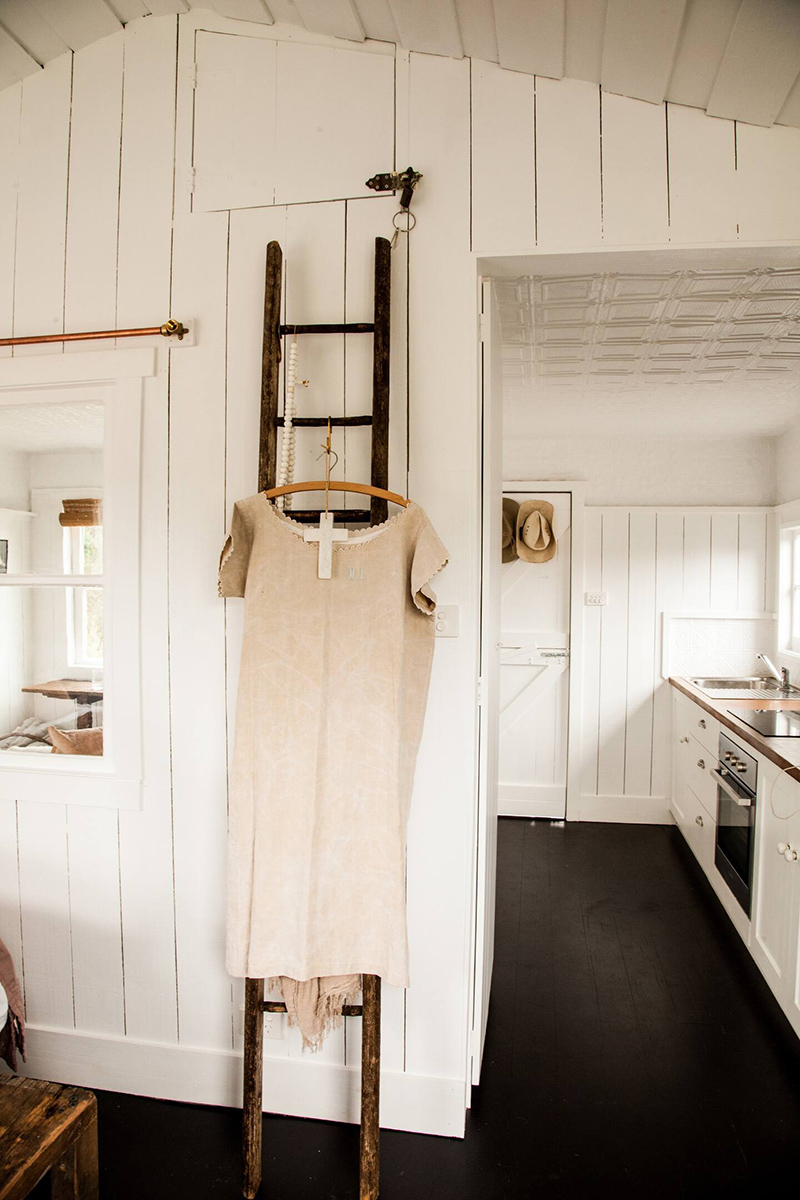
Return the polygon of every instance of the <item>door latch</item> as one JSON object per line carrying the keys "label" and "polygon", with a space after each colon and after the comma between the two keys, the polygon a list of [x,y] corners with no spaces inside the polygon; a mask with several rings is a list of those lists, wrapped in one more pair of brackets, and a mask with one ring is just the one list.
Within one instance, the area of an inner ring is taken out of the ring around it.
{"label": "door latch", "polygon": [[408,210],[413,196],[414,189],[422,178],[422,174],[409,167],[403,173],[393,172],[379,173],[366,181],[366,186],[377,192],[393,192],[402,189],[400,203],[401,209]]}

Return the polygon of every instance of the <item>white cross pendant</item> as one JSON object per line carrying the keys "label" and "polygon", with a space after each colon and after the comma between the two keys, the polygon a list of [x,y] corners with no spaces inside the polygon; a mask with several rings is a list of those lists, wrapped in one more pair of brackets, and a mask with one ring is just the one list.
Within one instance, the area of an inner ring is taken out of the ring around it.
{"label": "white cross pendant", "polygon": [[319,542],[318,559],[318,579],[330,579],[332,570],[332,550],[333,542],[343,542],[348,540],[349,532],[345,529],[335,529],[333,513],[320,513],[320,524],[319,528],[304,529],[304,540],[309,543]]}

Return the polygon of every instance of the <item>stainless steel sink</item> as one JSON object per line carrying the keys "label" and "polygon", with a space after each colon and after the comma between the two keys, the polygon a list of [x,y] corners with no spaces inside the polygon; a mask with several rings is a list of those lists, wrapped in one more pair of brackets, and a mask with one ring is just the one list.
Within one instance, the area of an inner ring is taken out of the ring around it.
{"label": "stainless steel sink", "polygon": [[715,678],[697,677],[688,681],[714,698],[764,698],[777,699],[790,696],[800,695],[800,689],[792,686],[785,688],[776,680],[770,677]]}

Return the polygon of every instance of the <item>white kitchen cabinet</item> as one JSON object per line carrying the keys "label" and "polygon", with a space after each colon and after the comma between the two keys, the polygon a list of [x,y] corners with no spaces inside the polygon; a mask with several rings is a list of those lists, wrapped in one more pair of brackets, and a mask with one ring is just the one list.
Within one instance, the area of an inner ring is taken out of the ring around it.
{"label": "white kitchen cabinet", "polygon": [[[676,689],[673,694],[671,810],[683,835],[703,869],[723,905],[796,1032],[800,1037],[800,783],[781,773],[778,767],[747,744],[747,752],[755,755],[758,765],[755,853],[751,921],[747,919],[714,865],[716,830],[716,784],[710,773],[716,764],[721,724]],[[727,729],[723,730],[735,743],[739,740]]]}
{"label": "white kitchen cabinet", "polygon": [[762,973],[796,1029],[800,1032],[800,1009],[798,1005],[798,940],[800,933],[800,785],[780,773],[776,766],[759,756],[759,776],[756,853],[751,951]]}

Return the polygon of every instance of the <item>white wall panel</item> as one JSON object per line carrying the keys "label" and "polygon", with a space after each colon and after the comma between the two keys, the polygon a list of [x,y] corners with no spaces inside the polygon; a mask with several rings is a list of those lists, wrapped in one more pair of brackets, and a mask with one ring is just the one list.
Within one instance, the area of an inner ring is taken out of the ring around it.
{"label": "white wall panel", "polygon": [[368,195],[364,182],[377,171],[392,170],[394,146],[394,59],[388,56],[292,42],[278,43],[276,158],[277,167],[275,203],[294,203]]}
{"label": "white wall panel", "polygon": [[[63,330],[66,206],[72,61],[69,54],[52,61],[39,73],[26,79],[22,86],[22,102],[15,272],[14,335],[55,333]],[[46,347],[19,347],[16,353],[43,352]],[[56,346],[49,348],[57,353],[61,348]]]}
{"label": "white wall panel", "polygon": [[503,70],[494,64],[475,61],[472,65],[472,244],[476,251],[486,250],[495,253],[512,252],[535,246],[536,230],[534,143],[534,78],[528,75]]}
{"label": "white wall panel", "polygon": [[[119,208],[124,34],[120,31],[77,52],[74,57],[69,175],[68,217],[66,250],[65,331],[72,332],[114,328],[117,284],[117,242],[119,226]],[[83,343],[74,343],[75,351],[85,350]]]}
{"label": "white wall panel", "polygon": [[[126,1036],[170,1043],[178,1038],[175,963],[173,851],[170,766],[169,654],[167,570],[169,361],[171,352],[163,343],[159,347],[157,375],[145,382],[142,441],[142,524],[144,543],[141,592],[142,638],[142,693],[146,698],[142,715],[145,781],[142,810],[120,812],[120,869],[125,957]],[[150,17],[127,25],[124,36],[124,103],[119,208],[117,319],[120,327],[157,324],[170,311],[176,27],[175,19]]]}
{"label": "white wall panel", "polygon": [[598,794],[620,796],[625,792],[625,735],[628,662],[628,574],[629,552],[628,535],[629,515],[627,511],[610,509],[603,512],[602,573],[602,590],[607,593],[607,604],[602,611],[601,624],[598,777]]}
{"label": "white wall panel", "polygon": [[768,129],[742,123],[737,123],[737,211],[740,240],[800,240],[800,206],[795,202],[800,190],[800,129],[778,126]]}
{"label": "white wall panel", "polygon": [[624,793],[631,796],[648,796],[651,788],[654,689],[653,683],[658,655],[656,603],[656,513],[632,510],[629,515],[627,682],[625,726],[625,750]]}
{"label": "white wall panel", "polygon": [[[586,607],[584,611],[583,629],[581,773],[580,790],[582,795],[596,795],[598,791],[598,766],[600,703],[599,687],[602,640],[602,607]],[[603,515],[599,509],[586,509],[585,514],[584,545],[584,591],[602,591],[602,579]]]}
{"label": "white wall panel", "polygon": [[[607,606],[583,608],[584,647],[581,772],[581,798],[601,797],[596,803],[581,806],[590,819],[625,819],[636,819],[637,809],[644,820],[668,819],[663,799],[668,793],[670,777],[670,688],[661,678],[662,616],[665,612],[699,609],[739,612],[764,611],[765,552],[768,543],[766,511],[667,509],[628,507],[586,509],[584,589],[607,591]],[[634,809],[620,807],[624,796],[634,803]],[[642,803],[652,796],[653,806]]]}
{"label": "white wall panel", "polygon": [[[469,63],[414,55],[411,60],[410,160],[416,165],[436,160],[437,186],[421,190],[415,200],[418,222],[410,249],[410,328],[409,494],[425,509],[449,551],[452,563],[434,584],[441,602],[460,602],[462,641],[437,642],[426,725],[419,757],[409,833],[408,878],[411,987],[408,992],[406,1030],[406,1068],[410,1071],[457,1077],[463,1064],[462,1022],[470,1004],[464,971],[469,926],[470,848],[474,826],[475,781],[471,763],[463,757],[463,745],[476,737],[475,658],[477,563],[476,446],[476,343],[469,340],[476,323],[476,280],[465,250],[469,243],[469,207],[454,204],[454,197],[467,195],[469,184]],[[452,1014],[452,1026],[432,1022],[431,1013],[437,1007]],[[438,913],[434,930],[431,926],[430,911]]]}
{"label": "white wall panel", "polygon": [[602,114],[602,160],[603,242],[611,244],[637,245],[651,243],[664,243],[668,240],[667,209],[668,202],[665,109],[647,102],[604,93],[601,100]]}
{"label": "white wall panel", "polygon": [[[12,336],[13,330],[14,296],[14,267],[16,244],[22,85],[19,84],[0,93],[0,334],[4,337]],[[0,356],[10,356],[12,348],[0,348]]]}
{"label": "white wall panel", "polygon": [[676,104],[668,104],[667,110],[670,216],[670,241],[677,242],[735,241],[737,236],[736,174],[736,133],[734,122],[708,118],[701,110]]}
{"label": "white wall panel", "polygon": [[40,66],[4,28],[0,27],[0,89],[4,89],[40,70]]}
{"label": "white wall panel", "polygon": [[276,183],[275,124],[277,44],[268,39],[226,36],[208,32],[196,34],[196,70],[193,157],[194,180],[193,211],[205,211],[273,203]]}
{"label": "white wall panel", "polygon": [[70,917],[69,870],[65,806],[19,802],[18,810],[19,885],[25,979],[26,1018],[30,1023],[70,1029],[74,1027],[74,1009]]}
{"label": "white wall panel", "polygon": [[540,247],[564,249],[599,244],[601,240],[600,145],[599,89],[591,84],[569,80],[557,81],[536,77],[536,141],[535,145],[536,179],[537,241]]}
{"label": "white wall panel", "polygon": [[[224,609],[217,595],[216,572],[225,532],[225,351],[228,214],[179,217],[175,229],[173,297],[178,307],[190,305],[204,336],[197,346],[182,354],[173,354],[171,373],[169,547],[172,764],[174,808],[177,966],[181,1041],[189,1045],[222,1048],[231,1046],[230,982],[224,963],[226,807],[226,727]],[[202,467],[202,487],[198,487],[199,463]]]}
{"label": "white wall panel", "polygon": [[121,916],[118,816],[114,811],[91,807],[70,806],[67,812],[67,831],[69,862],[70,927],[73,965],[75,1025],[83,1030],[120,1035],[125,1032],[123,977],[123,934]]}

